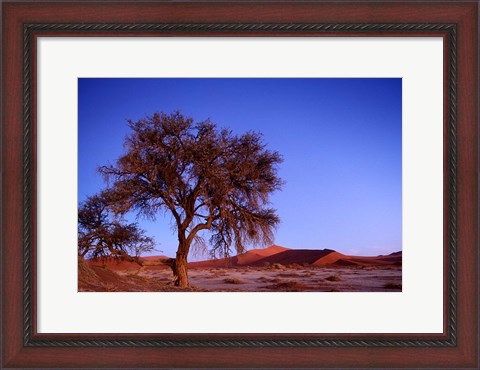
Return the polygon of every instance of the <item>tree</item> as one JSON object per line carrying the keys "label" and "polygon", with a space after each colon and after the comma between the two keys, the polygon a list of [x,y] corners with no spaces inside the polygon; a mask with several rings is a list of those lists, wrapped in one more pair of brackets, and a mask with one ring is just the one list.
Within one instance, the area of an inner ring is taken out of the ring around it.
{"label": "tree", "polygon": [[138,257],[143,253],[155,250],[155,243],[153,239],[144,235],[144,231],[140,229],[136,223],[125,224],[122,219],[114,218],[108,207],[108,200],[105,194],[90,196],[86,201],[80,204],[78,214],[78,250],[79,256],[83,257],[87,256],[93,258],[111,256],[142,264]]}
{"label": "tree", "polygon": [[152,219],[160,212],[167,212],[171,214],[177,232],[178,242],[174,269],[174,283],[181,287],[188,287],[187,258],[192,244],[208,245],[201,231],[210,231],[209,243],[212,257],[229,255],[233,245],[237,253],[243,253],[247,244],[266,245],[272,242],[274,229],[280,222],[275,210],[269,206],[269,194],[280,189],[283,182],[277,175],[278,166],[283,160],[278,152],[267,149],[259,133],[248,132],[238,136],[225,129],[220,129],[210,121],[196,122],[177,111],[171,114],[157,113],[134,122],[127,121],[132,132],[126,136],[124,144],[125,152],[114,165],[102,166],[99,170],[110,185],[108,190],[114,212],[122,214],[134,210]]}

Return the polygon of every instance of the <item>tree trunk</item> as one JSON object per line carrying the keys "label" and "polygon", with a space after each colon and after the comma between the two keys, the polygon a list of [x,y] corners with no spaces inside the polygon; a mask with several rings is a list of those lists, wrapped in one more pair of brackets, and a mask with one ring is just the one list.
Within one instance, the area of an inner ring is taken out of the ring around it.
{"label": "tree trunk", "polygon": [[175,263],[174,276],[174,281],[175,285],[184,288],[189,286],[188,278],[187,265],[187,254],[179,250],[176,255]]}
{"label": "tree trunk", "polygon": [[179,225],[178,236],[179,244],[174,264],[172,268],[174,276],[174,284],[179,287],[184,288],[189,287],[188,274],[187,259],[191,242],[191,240],[185,236],[186,232],[186,228]]}

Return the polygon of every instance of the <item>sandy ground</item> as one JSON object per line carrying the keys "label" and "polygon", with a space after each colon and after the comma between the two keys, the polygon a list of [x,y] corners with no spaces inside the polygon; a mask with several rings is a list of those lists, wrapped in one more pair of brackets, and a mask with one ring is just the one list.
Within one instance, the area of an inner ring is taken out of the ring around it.
{"label": "sandy ground", "polygon": [[189,288],[180,289],[172,284],[172,270],[162,262],[167,256],[154,256],[142,258],[143,267],[136,263],[119,260],[91,260],[87,262],[79,259],[79,291],[158,291],[202,291],[225,292],[233,291],[250,292],[284,292],[288,291],[309,292],[400,292],[402,288],[402,255],[401,251],[384,256],[348,256],[329,249],[316,250],[290,249],[275,245],[262,249],[254,249],[230,258],[189,263]]}
{"label": "sandy ground", "polygon": [[[193,291],[207,291],[224,292],[228,291],[261,292],[301,291],[310,292],[400,292],[402,284],[402,273],[401,266],[333,267],[310,267],[290,268],[285,267],[277,269],[271,268],[242,267],[220,268],[197,268],[189,270],[189,280]],[[172,277],[171,269],[147,269],[138,270],[130,269],[126,271],[116,271],[127,280],[131,278],[147,281],[154,281],[162,285],[168,285]]]}

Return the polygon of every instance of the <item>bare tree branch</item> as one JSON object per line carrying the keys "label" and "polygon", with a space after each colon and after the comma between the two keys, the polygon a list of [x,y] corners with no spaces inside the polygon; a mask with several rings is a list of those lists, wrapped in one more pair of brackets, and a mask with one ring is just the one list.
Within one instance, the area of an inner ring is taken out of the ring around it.
{"label": "bare tree branch", "polygon": [[153,219],[160,210],[168,210],[175,219],[179,243],[174,271],[185,271],[185,276],[179,278],[179,284],[188,285],[185,265],[190,247],[200,231],[207,230],[211,232],[210,244],[213,255],[228,255],[232,248],[241,253],[250,244],[257,246],[269,244],[273,238],[273,231],[280,221],[274,210],[269,207],[269,194],[281,189],[283,182],[277,175],[278,165],[283,161],[279,152],[267,150],[261,134],[251,131],[238,136],[225,129],[220,129],[210,121],[196,122],[191,118],[183,116],[179,111],[170,114],[157,113],[136,121],[129,121],[131,132],[124,141],[125,153],[112,165],[98,168],[110,185],[107,192],[115,213],[122,214],[134,210]]}

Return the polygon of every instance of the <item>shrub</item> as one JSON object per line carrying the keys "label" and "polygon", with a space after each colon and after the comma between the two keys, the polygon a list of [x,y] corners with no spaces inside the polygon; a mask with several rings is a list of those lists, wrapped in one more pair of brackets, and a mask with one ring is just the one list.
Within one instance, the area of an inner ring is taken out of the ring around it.
{"label": "shrub", "polygon": [[300,282],[299,282],[291,280],[289,281],[279,282],[279,283],[267,286],[266,288],[268,289],[286,291],[304,291],[308,286]]}
{"label": "shrub", "polygon": [[223,280],[224,283],[229,284],[241,284],[245,283],[241,280],[236,278],[227,278]]}
{"label": "shrub", "polygon": [[328,277],[327,276],[326,280],[334,282],[339,281],[340,281],[340,277],[338,276],[332,275]]}

